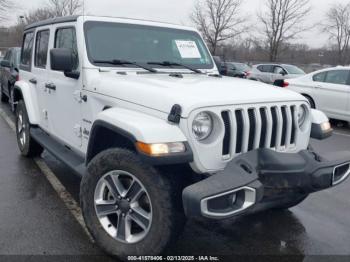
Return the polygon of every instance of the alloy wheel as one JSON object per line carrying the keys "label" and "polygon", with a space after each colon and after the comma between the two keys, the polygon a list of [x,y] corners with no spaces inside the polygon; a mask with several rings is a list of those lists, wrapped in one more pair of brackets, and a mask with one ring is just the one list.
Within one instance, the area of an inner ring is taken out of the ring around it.
{"label": "alloy wheel", "polygon": [[150,229],[152,221],[152,207],[149,195],[141,182],[132,174],[124,171],[116,170],[105,174],[98,182],[95,190],[94,199],[95,210],[100,223],[108,234],[115,239],[123,243],[132,244],[139,242],[146,237]]}

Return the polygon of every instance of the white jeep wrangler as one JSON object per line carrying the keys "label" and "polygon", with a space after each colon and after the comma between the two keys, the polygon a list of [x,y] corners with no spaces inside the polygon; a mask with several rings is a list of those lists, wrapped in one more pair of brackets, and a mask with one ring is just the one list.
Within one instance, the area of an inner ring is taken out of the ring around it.
{"label": "white jeep wrangler", "polygon": [[186,218],[199,217],[220,219],[243,215],[271,208],[287,208],[297,205],[311,193],[337,185],[349,177],[350,153],[342,153],[322,158],[307,148],[311,137],[322,139],[330,135],[332,131],[326,116],[319,111],[311,110],[306,100],[299,94],[253,81],[221,77],[206,46],[199,33],[192,28],[155,22],[114,18],[78,16],[54,19],[27,26],[24,33],[20,69],[20,81],[16,82],[14,96],[17,106],[17,137],[20,150],[24,156],[32,157],[40,155],[45,148],[82,176],[80,199],[86,225],[96,242],[109,253],[124,259],[127,255],[152,255],[161,253],[180,233]]}

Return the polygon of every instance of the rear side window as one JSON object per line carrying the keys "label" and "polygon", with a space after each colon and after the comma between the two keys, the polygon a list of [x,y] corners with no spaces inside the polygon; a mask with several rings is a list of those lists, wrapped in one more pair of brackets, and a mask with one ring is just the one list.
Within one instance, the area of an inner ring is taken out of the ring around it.
{"label": "rear side window", "polygon": [[318,82],[324,82],[327,74],[327,72],[324,72],[316,74],[313,76],[313,81]]}
{"label": "rear side window", "polygon": [[32,56],[32,52],[34,39],[34,34],[33,32],[29,32],[24,35],[24,39],[22,47],[21,64],[26,67],[30,67],[31,60]]}
{"label": "rear side window", "polygon": [[64,48],[71,49],[73,50],[74,60],[74,69],[76,70],[78,67],[79,63],[77,45],[76,34],[75,30],[72,26],[71,28],[63,28],[57,29],[55,39],[55,48]]}
{"label": "rear side window", "polygon": [[326,76],[325,82],[328,83],[344,85],[347,85],[348,83],[349,75],[349,71],[347,70],[336,70],[332,71],[328,71],[327,75]]}
{"label": "rear side window", "polygon": [[272,73],[274,68],[274,66],[272,65],[261,65],[257,67],[259,71],[268,73]]}
{"label": "rear side window", "polygon": [[46,31],[41,31],[37,33],[36,39],[35,56],[35,66],[41,68],[46,68],[48,52],[49,38],[49,30],[44,30]]}

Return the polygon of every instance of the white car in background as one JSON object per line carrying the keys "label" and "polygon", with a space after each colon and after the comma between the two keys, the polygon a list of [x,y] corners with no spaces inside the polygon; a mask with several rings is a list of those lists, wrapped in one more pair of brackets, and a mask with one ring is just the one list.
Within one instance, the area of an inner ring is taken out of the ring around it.
{"label": "white car in background", "polygon": [[262,82],[270,84],[275,84],[276,79],[277,80],[281,80],[294,78],[299,77],[306,74],[305,73],[302,69],[301,69],[293,65],[283,64],[258,64],[253,66],[251,71],[249,72],[247,77],[248,79]]}
{"label": "white car in background", "polygon": [[346,121],[350,121],[350,115],[349,111],[350,107],[349,101],[350,97],[350,67],[335,67],[314,72],[299,78],[286,80],[284,86],[305,96],[309,101],[312,108],[316,108],[324,112],[330,118]]}

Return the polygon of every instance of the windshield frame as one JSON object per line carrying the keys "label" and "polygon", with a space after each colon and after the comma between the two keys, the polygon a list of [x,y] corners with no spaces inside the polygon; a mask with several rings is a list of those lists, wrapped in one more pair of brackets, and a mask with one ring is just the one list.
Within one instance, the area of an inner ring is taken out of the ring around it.
{"label": "windshield frame", "polygon": [[[182,32],[188,32],[192,34],[197,36],[199,40],[203,43],[204,52],[206,52],[208,56],[210,64],[206,64],[200,65],[198,63],[197,65],[184,63],[187,65],[194,67],[195,69],[206,70],[215,70],[215,65],[211,53],[208,48],[205,42],[201,36],[197,31],[193,30],[189,30],[170,27],[166,27],[153,25],[149,25],[133,23],[127,23],[115,21],[103,21],[89,20],[84,22],[83,27],[86,53],[89,63],[99,68],[103,67],[114,68],[127,68],[138,69],[140,68],[132,64],[128,65],[116,65],[96,63],[94,62],[95,58],[92,55],[89,49],[89,42],[88,31],[89,25],[100,24],[106,24],[111,25],[111,24],[131,26],[137,28],[137,27],[142,28],[142,27],[147,28],[159,29]],[[159,65],[160,66],[153,67],[159,69],[175,70],[179,71],[180,70],[184,70],[189,71],[186,68],[179,66],[168,67]],[[138,61],[132,61],[141,64],[148,64]],[[115,57],[111,57],[111,59],[116,59]]]}

